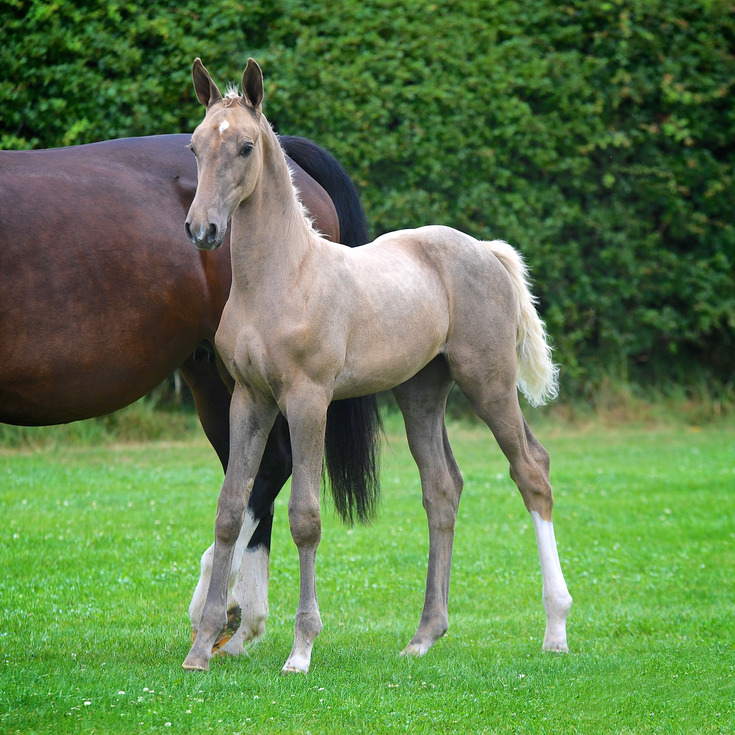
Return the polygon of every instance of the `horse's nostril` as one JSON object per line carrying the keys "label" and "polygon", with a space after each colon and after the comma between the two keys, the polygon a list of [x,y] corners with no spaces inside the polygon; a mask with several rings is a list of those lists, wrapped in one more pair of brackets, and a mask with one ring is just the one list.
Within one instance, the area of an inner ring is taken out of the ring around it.
{"label": "horse's nostril", "polygon": [[192,242],[195,242],[195,239],[193,235],[191,229],[190,224],[187,220],[185,223],[185,230],[187,238]]}
{"label": "horse's nostril", "polygon": [[214,224],[210,224],[208,236],[208,243],[212,243],[216,242],[218,233],[218,227]]}

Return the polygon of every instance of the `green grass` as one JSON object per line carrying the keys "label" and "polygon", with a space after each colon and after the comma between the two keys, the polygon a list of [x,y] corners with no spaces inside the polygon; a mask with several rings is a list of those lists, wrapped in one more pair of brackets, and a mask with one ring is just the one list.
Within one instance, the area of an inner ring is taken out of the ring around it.
{"label": "green grass", "polygon": [[695,430],[685,426],[560,428],[544,423],[537,434],[552,455],[556,531],[564,573],[575,601],[568,624],[570,655],[543,654],[540,649],[544,625],[538,564],[532,526],[489,432],[467,423],[451,425],[450,434],[466,483],[459,513],[452,580],[449,633],[421,660],[397,656],[413,633],[421,610],[427,550],[427,532],[418,479],[396,419],[388,420],[390,448],[384,455],[383,505],[373,528],[344,529],[325,503],[323,539],[317,562],[319,600],[325,628],[316,643],[309,675],[284,678],[278,675],[291,647],[299,562],[288,532],[285,494],[278,500],[271,579],[271,614],[265,639],[244,658],[214,661],[209,675],[188,674],[180,668],[190,643],[186,611],[198,574],[198,557],[210,543],[221,474],[214,453],[200,436],[178,442],[0,451],[0,732],[5,733],[384,733],[732,733],[735,727],[735,426],[730,419]]}
{"label": "green grass", "polygon": [[184,410],[174,405],[160,406],[155,391],[151,397],[145,397],[112,414],[66,424],[35,427],[16,426],[0,423],[0,450],[9,448],[32,449],[51,449],[61,446],[90,446],[116,442],[145,441],[157,440],[173,437],[189,437],[204,435],[193,407],[187,406]]}

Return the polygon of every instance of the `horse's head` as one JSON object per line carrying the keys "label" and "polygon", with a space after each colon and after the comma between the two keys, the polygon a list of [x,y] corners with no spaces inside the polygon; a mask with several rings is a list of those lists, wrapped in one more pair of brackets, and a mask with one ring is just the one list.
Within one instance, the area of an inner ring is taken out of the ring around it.
{"label": "horse's head", "polygon": [[192,135],[191,148],[197,158],[198,182],[196,193],[185,222],[186,235],[199,249],[214,250],[221,246],[227,230],[227,223],[237,207],[252,194],[260,177],[263,164],[262,148],[260,144],[263,89],[263,79],[260,66],[250,57],[242,78],[242,97],[231,91],[224,98],[198,57],[193,64],[192,74],[197,97],[207,109],[205,118]]}

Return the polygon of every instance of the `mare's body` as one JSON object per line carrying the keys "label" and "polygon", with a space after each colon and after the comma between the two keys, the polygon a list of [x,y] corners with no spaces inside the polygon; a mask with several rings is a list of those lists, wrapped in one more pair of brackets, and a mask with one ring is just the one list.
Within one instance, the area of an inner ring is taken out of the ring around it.
{"label": "mare's body", "polygon": [[[187,241],[182,226],[196,188],[196,161],[188,147],[190,135],[166,135],[118,140],[60,149],[0,152],[0,422],[24,425],[58,424],[110,413],[142,397],[178,368],[191,388],[203,427],[226,470],[229,453],[229,411],[232,383],[212,345],[232,283],[229,243],[216,252],[197,252]],[[321,232],[356,246],[366,240],[365,220],[353,186],[335,160],[308,140],[283,137],[284,146],[329,188],[329,193],[295,161],[290,162],[305,203]],[[249,546],[260,564],[257,600],[249,600],[250,579],[241,580],[238,602],[253,619],[244,621],[238,640],[230,646],[235,653],[243,641],[262,631],[267,611],[267,574],[272,502],[292,470],[287,424],[277,421],[252,497],[253,510],[261,522]],[[341,437],[347,430],[364,461],[374,450],[375,406],[372,400],[342,404],[334,414],[334,429]]]}
{"label": "mare's body", "polygon": [[[229,246],[210,253],[191,251],[181,227],[196,188],[196,164],[188,146],[188,134],[116,140],[70,148],[0,152],[0,422],[43,426],[108,414],[142,397],[179,367],[198,393],[197,376],[209,376],[227,404],[230,395],[215,367],[205,359],[195,366],[194,351],[205,339],[212,344],[231,285]],[[339,221],[326,191],[295,165],[304,197],[325,233],[339,240]],[[228,449],[226,437],[215,446],[222,458]],[[213,422],[228,425],[219,411]]]}

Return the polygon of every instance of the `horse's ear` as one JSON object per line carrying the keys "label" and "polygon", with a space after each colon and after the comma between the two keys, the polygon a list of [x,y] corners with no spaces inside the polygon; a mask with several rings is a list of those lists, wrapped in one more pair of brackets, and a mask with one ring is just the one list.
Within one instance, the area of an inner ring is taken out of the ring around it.
{"label": "horse's ear", "polygon": [[242,81],[243,96],[250,105],[257,110],[261,104],[263,97],[263,77],[261,69],[257,63],[253,58],[249,58],[246,69],[243,74]]}
{"label": "horse's ear", "polygon": [[207,108],[222,99],[220,91],[212,80],[209,74],[198,56],[193,63],[192,72],[192,76],[197,97],[200,102]]}

